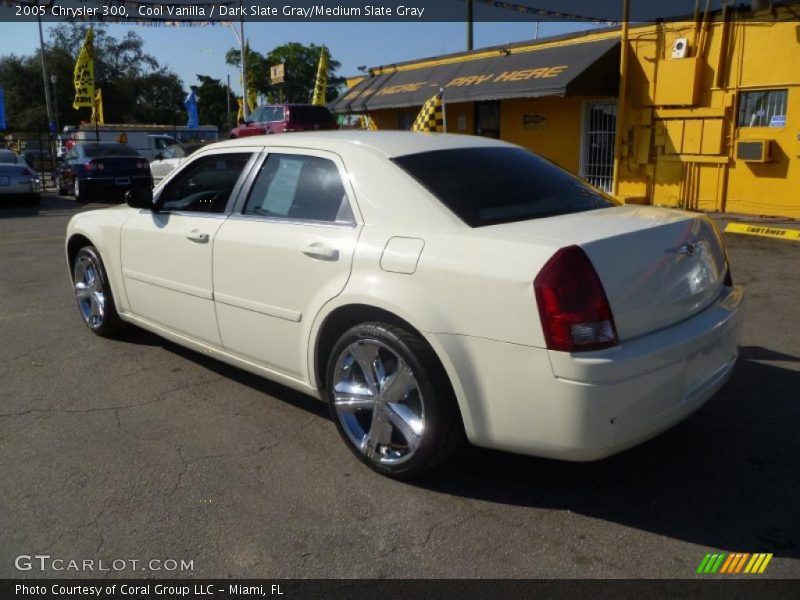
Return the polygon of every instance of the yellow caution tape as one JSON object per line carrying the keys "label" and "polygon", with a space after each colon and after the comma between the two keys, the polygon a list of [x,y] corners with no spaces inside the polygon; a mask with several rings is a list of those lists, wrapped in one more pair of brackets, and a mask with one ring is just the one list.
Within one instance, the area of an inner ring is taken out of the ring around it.
{"label": "yellow caution tape", "polygon": [[724,230],[727,233],[735,233],[765,237],[780,239],[800,240],[800,229],[789,229],[743,223],[729,223]]}

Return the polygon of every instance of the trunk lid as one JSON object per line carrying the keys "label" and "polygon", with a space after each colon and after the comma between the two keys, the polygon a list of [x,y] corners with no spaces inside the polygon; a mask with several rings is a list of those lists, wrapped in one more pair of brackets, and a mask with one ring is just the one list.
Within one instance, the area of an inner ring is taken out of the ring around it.
{"label": "trunk lid", "polygon": [[603,285],[611,307],[620,340],[630,339],[668,326],[686,319],[707,307],[719,294],[724,281],[727,267],[725,253],[720,239],[712,222],[704,216],[667,209],[639,206],[621,206],[487,227],[482,230],[513,237],[530,238],[553,245],[554,249],[577,244],[582,248],[593,264]]}
{"label": "trunk lid", "polygon": [[143,169],[136,166],[142,164],[147,165],[147,161],[143,158],[139,157],[100,157],[91,159],[91,163],[97,168],[96,172],[100,175],[111,176],[120,175],[129,176],[146,174],[148,171],[147,167]]}

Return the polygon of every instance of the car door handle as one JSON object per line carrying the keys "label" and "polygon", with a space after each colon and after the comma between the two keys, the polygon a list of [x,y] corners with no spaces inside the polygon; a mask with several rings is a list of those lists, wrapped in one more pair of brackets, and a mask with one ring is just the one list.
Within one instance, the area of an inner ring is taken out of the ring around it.
{"label": "car door handle", "polygon": [[312,258],[330,261],[337,261],[339,258],[339,250],[328,246],[319,242],[315,242],[305,247],[302,251],[304,254]]}
{"label": "car door handle", "polygon": [[201,232],[197,229],[194,229],[187,233],[186,237],[187,239],[196,243],[208,243],[210,238],[209,234]]}

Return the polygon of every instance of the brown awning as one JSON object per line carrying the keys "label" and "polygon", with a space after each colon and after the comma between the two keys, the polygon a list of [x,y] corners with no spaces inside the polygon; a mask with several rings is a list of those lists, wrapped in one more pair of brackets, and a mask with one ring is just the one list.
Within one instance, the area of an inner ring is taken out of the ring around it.
{"label": "brown awning", "polygon": [[617,96],[619,81],[619,40],[615,38],[511,53],[498,48],[496,55],[486,56],[483,50],[480,58],[451,60],[444,58],[416,68],[411,65],[385,68],[384,72],[364,79],[328,106],[335,113],[356,113],[379,109],[421,105],[442,87],[446,102],[457,102],[550,96]]}

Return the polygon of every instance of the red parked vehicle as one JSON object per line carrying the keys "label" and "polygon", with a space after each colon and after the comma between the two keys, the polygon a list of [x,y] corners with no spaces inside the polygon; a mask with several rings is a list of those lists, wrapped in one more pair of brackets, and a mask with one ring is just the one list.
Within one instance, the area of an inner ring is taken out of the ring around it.
{"label": "red parked vehicle", "polygon": [[250,114],[244,123],[233,129],[230,134],[231,139],[248,136],[300,131],[331,130],[339,129],[338,124],[328,109],[323,106],[303,104],[279,104],[260,107]]}

